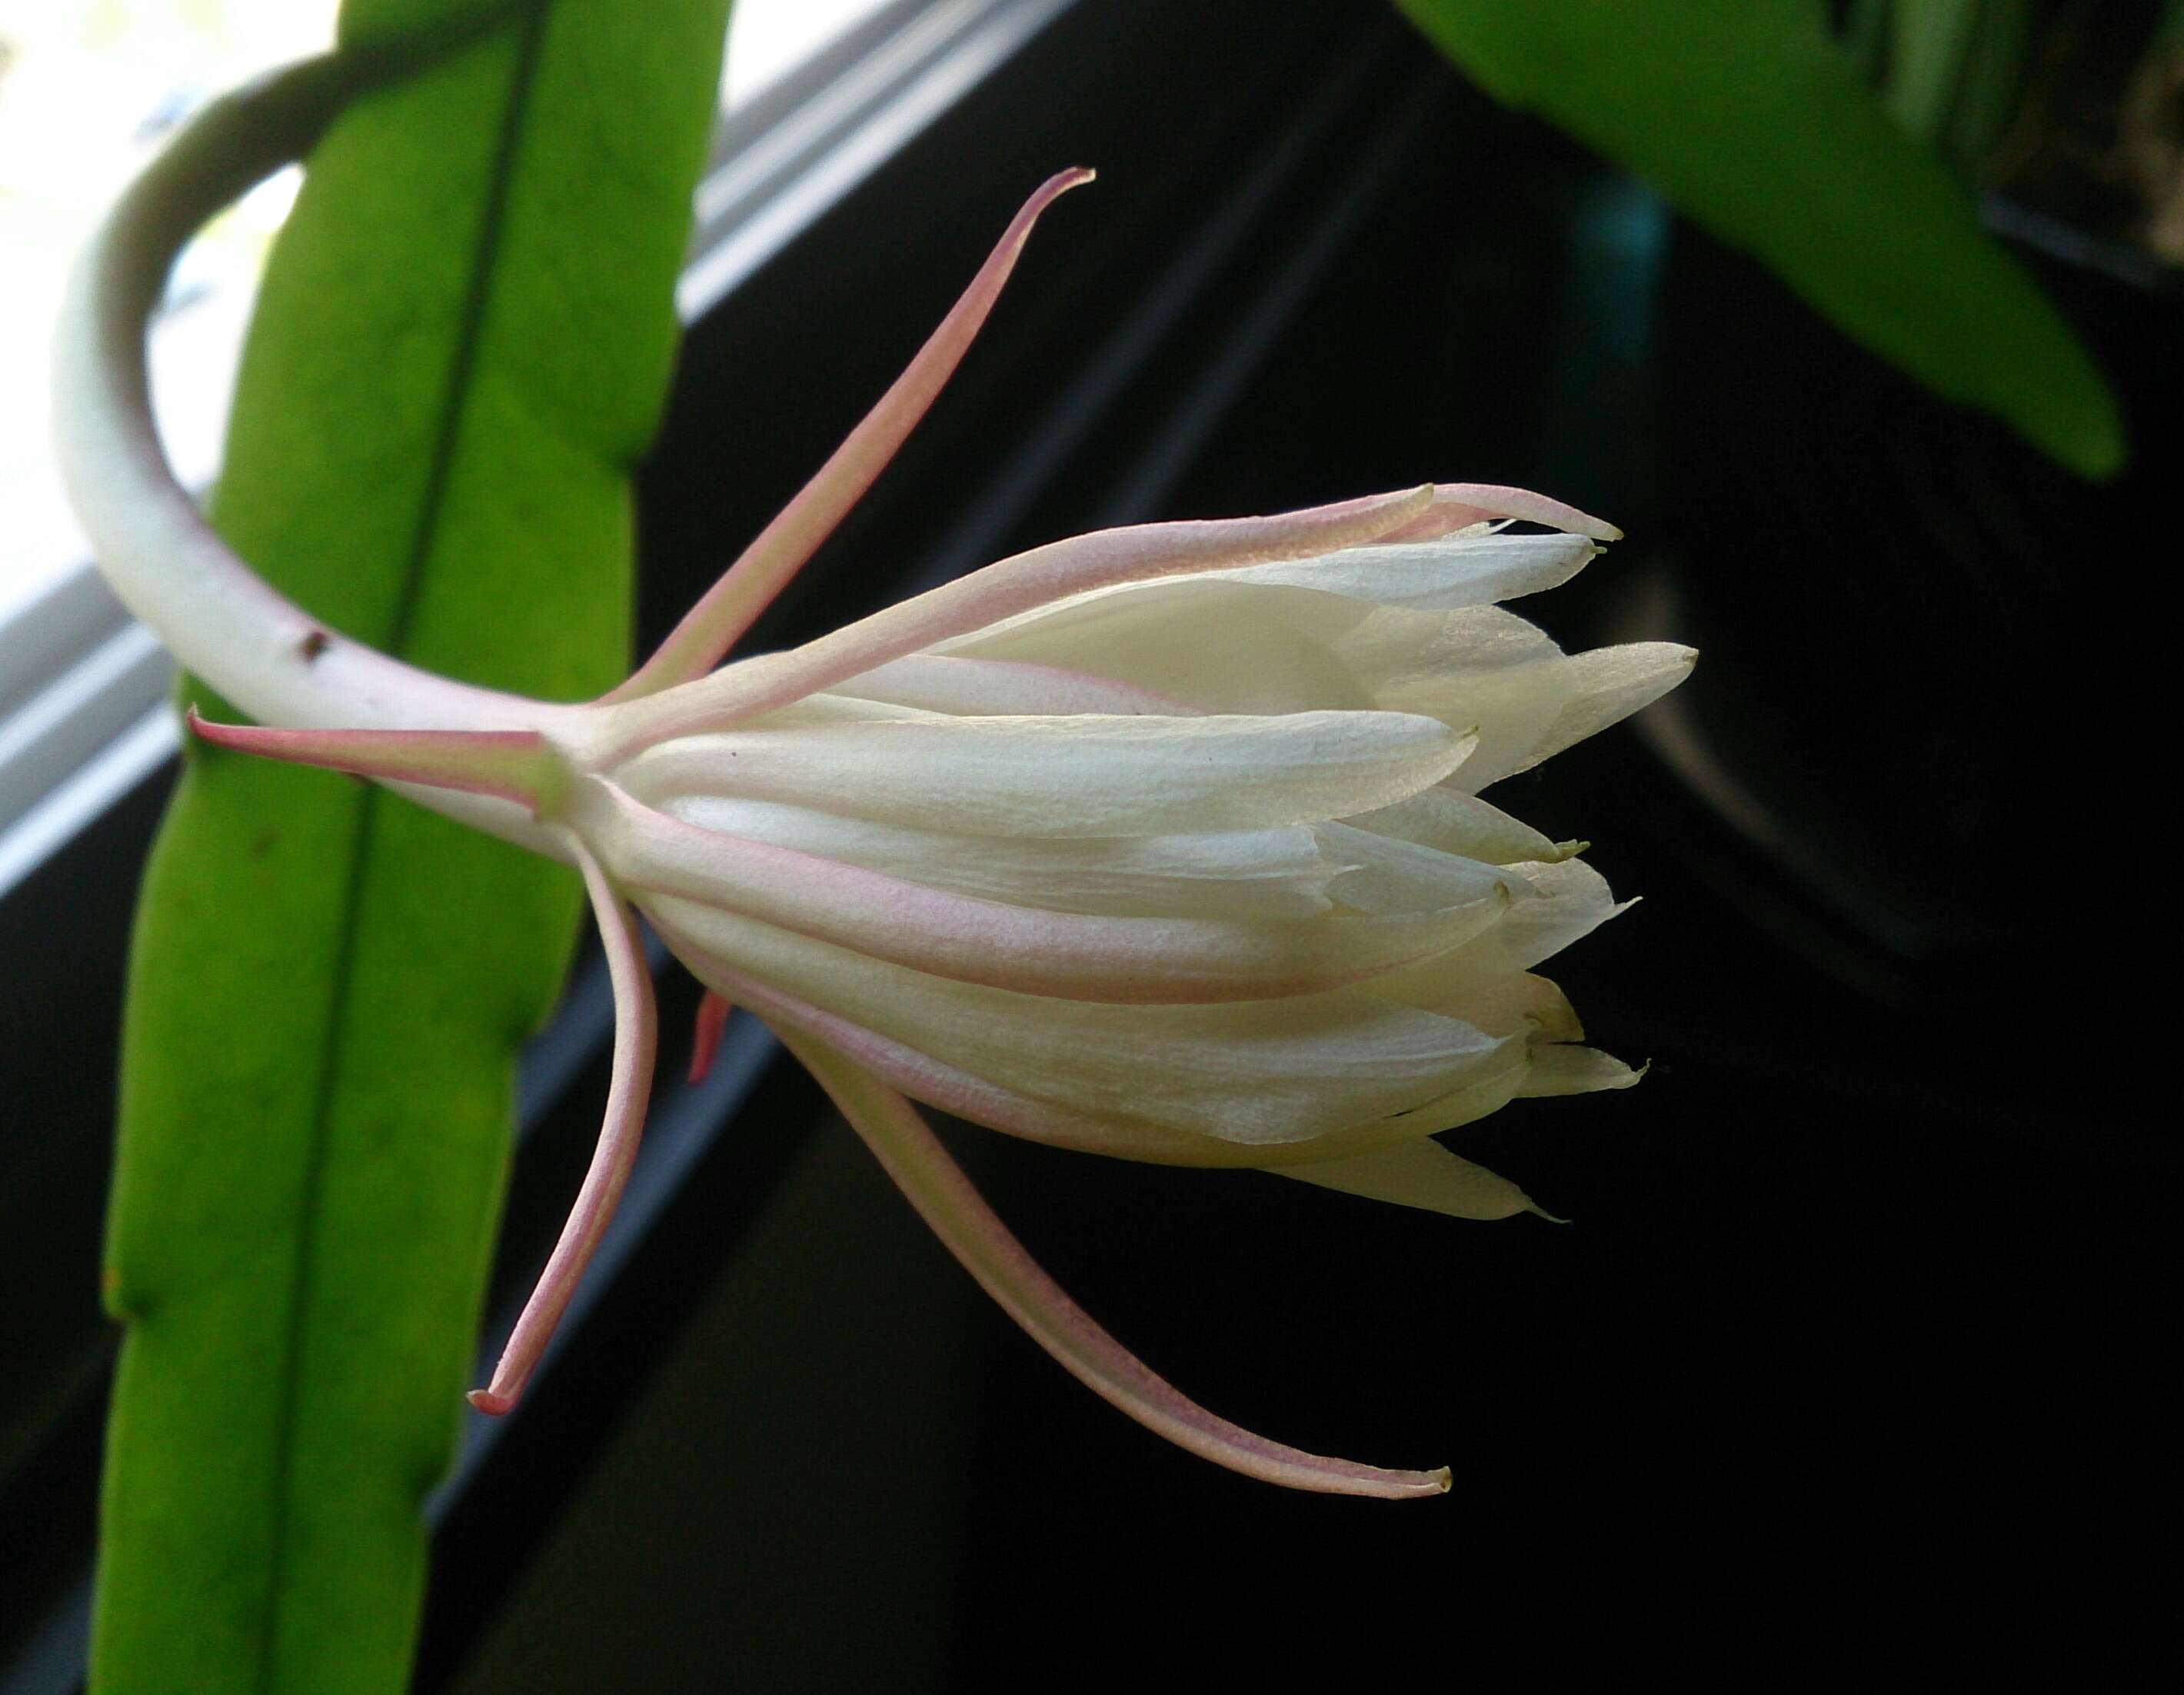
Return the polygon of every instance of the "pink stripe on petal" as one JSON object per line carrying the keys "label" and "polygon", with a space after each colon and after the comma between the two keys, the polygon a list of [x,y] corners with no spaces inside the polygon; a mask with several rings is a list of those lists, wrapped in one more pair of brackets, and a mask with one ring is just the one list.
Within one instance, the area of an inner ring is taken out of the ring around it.
{"label": "pink stripe on petal", "polygon": [[300,729],[226,724],[203,719],[192,705],[186,714],[188,729],[210,744],[277,761],[348,772],[358,776],[494,796],[536,810],[555,769],[542,736],[537,732]]}
{"label": "pink stripe on petal", "polygon": [[940,1241],[1026,1333],[1083,1383],[1144,1426],[1190,1452],[1249,1476],[1299,1490],[1394,1499],[1430,1497],[1449,1491],[1450,1472],[1388,1469],[1312,1453],[1271,1441],[1208,1413],[1151,1371],[1095,1323],[1045,1273],[983,1200],[908,1100],[844,1056],[806,1035],[785,1032],[782,1040],[813,1074]]}
{"label": "pink stripe on petal", "polygon": [[1615,527],[1565,504],[1526,490],[1498,485],[1437,484],[1431,506],[1424,516],[1379,539],[1389,542],[1430,540],[1477,523],[1505,519],[1528,521],[1600,541],[1621,540],[1623,532]]}
{"label": "pink stripe on petal", "polygon": [[617,1015],[610,1089],[600,1137],[571,1215],[496,1366],[490,1385],[465,1397],[479,1411],[496,1417],[512,1410],[540,1359],[612,1217],[637,1157],[650,1090],[658,1034],[655,1002],[635,917],[615,892],[597,861],[580,843],[571,845],[599,923],[610,972]]}
{"label": "pink stripe on petal", "polygon": [[943,978],[1024,994],[1115,1003],[1199,1004],[1283,998],[1343,987],[1449,951],[1492,922],[1508,903],[1501,886],[1471,903],[1384,918],[1362,915],[1245,923],[1234,920],[1084,915],[965,895],[800,850],[697,826],[649,807],[604,782],[597,789],[610,808],[593,838],[616,878],[626,886],[691,900]]}
{"label": "pink stripe on petal", "polygon": [[1033,1099],[943,1062],[736,968],[707,952],[690,936],[655,918],[655,926],[679,958],[702,982],[775,1025],[794,1027],[839,1050],[918,1101],[982,1126],[1048,1146],[1151,1163],[1195,1167],[1259,1163],[1256,1151],[1167,1128],[1134,1122],[1125,1125]]}
{"label": "pink stripe on petal", "polygon": [[939,643],[1072,595],[1102,588],[1242,566],[1309,558],[1384,538],[1426,514],[1434,493],[1430,485],[1272,516],[1165,522],[1098,532],[1057,541],[1000,561],[877,613],[790,651],[748,660],[645,701],[621,704],[606,739],[605,760],[621,757],[670,737],[722,726],[781,707]]}
{"label": "pink stripe on petal", "polygon": [[906,369],[827,462],[692,609],[643,666],[604,699],[621,701],[700,677],[726,654],[835,527],[879,475],[951,376],[989,313],[1040,214],[1062,192],[1095,180],[1091,170],[1074,168],[1050,176],[1021,209],[971,283]]}

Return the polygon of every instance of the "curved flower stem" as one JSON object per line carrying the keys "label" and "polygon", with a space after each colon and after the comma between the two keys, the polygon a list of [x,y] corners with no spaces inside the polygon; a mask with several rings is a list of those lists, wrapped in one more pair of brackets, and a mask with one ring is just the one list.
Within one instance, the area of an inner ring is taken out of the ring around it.
{"label": "curved flower stem", "polygon": [[1439,1496],[1450,1487],[1450,1472],[1391,1470],[1313,1454],[1273,1441],[1207,1413],[1149,1369],[1089,1318],[1036,1263],[979,1196],[909,1101],[835,1049],[791,1029],[780,1029],[780,1038],[808,1068],[926,1222],[978,1281],[1033,1339],[1088,1387],[1149,1429],[1202,1458],[1262,1480],[1305,1491],[1399,1499]]}
{"label": "curved flower stem", "polygon": [[635,918],[589,852],[577,844],[573,850],[595,910],[608,959],[617,1015],[610,1091],[599,1142],[570,1217],[496,1366],[490,1385],[466,1397],[478,1411],[498,1416],[512,1409],[543,1352],[611,1218],[636,1158],[651,1085],[657,1039],[656,1006]]}
{"label": "curved flower stem", "polygon": [[[459,29],[438,29],[306,61],[209,105],[131,186],[78,260],[58,326],[54,357],[54,434],[63,478],[105,574],[129,607],[159,631],[181,662],[263,722],[320,728],[539,731],[571,710],[458,683],[413,667],[331,631],[267,585],[208,526],[164,457],[150,410],[146,330],[176,254],[203,222],[259,180],[305,153],[357,95],[432,64],[505,15],[491,7]],[[519,806],[473,793],[409,791],[461,820],[556,855]]]}
{"label": "curved flower stem", "polygon": [[1061,193],[1094,180],[1095,172],[1078,167],[1050,177],[1020,209],[971,283],[898,379],[822,466],[686,615],[644,665],[603,699],[612,702],[647,694],[701,677],[716,665],[827,537],[885,467],[956,369],[991,309],[1039,215]]}

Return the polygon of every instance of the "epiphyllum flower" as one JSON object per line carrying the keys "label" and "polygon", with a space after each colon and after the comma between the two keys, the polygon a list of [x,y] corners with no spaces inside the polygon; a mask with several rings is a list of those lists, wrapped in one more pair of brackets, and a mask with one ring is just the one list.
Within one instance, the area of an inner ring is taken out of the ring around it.
{"label": "epiphyllum flower", "polygon": [[913,1099],[1031,1140],[1150,1162],[1259,1168],[1352,1193],[1476,1218],[1529,1208],[1521,1191],[1430,1139],[1519,1097],[1625,1086],[1635,1073],[1587,1046],[1565,998],[1530,968],[1615,911],[1600,877],[1477,794],[1646,703],[1685,675],[1687,650],[1651,644],[1570,655],[1496,603],[1565,581],[1617,532],[1568,507],[1513,488],[1431,485],[1273,517],[1149,525],[1066,539],[1009,559],[791,651],[713,667],[877,475],[966,351],[1041,209],[1089,172],[1064,172],[1035,193],[928,343],[843,447],[627,683],[591,705],[554,705],[477,690],[418,672],[325,630],[254,577],[202,524],[162,460],[145,410],[142,326],[186,220],[161,202],[187,183],[198,214],[265,168],[225,112],[201,123],[125,201],[88,259],[63,332],[58,413],[64,463],[109,575],[187,664],[272,728],[192,722],[217,744],[358,773],[579,868],[604,936],[620,1012],[611,1089],[599,1149],[565,1232],[488,1388],[471,1398],[489,1413],[515,1403],[612,1211],[635,1154],[654,1063],[655,1012],[633,906],[706,985],[711,1034],[731,1001],[764,1018],[811,1070],[934,1229],[1011,1315],[1082,1380],[1157,1431],[1237,1470],[1303,1488],[1401,1497],[1446,1489],[1448,1473],[1385,1470],[1288,1449],[1211,1416],[1152,1374],[1079,1311],[1007,1235],[921,1120]]}

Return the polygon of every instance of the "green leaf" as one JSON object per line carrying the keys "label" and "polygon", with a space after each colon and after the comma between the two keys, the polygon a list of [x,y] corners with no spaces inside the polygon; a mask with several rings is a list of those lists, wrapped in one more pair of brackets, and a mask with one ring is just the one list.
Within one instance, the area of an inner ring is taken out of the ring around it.
{"label": "green leaf", "polygon": [[2120,470],[2126,451],[2120,412],[2100,371],[2023,268],[1981,228],[1973,204],[1932,153],[1897,127],[1828,34],[1819,0],[1399,0],[1413,20],[1454,59],[1503,101],[1540,113],[1605,154],[1652,180],[1688,215],[1729,243],[1754,254],[1839,327],[1947,399],[1998,414],[2027,440],[2082,476],[2107,478]]}
{"label": "green leaf", "polygon": [[[196,748],[148,868],[131,973],[119,1163],[109,1226],[107,1298],[128,1326],[109,1428],[93,1653],[101,1692],[396,1692],[406,1684],[426,1563],[420,1504],[452,1458],[507,1160],[514,1049],[550,1006],[574,937],[581,897],[573,875],[349,780]],[[454,54],[345,113],[313,154],[302,197],[274,252],[245,356],[214,521],[245,558],[332,625],[434,669],[524,694],[577,698],[608,687],[625,666],[632,539],[628,470],[655,427],[677,342],[671,295],[716,97],[727,0],[558,0],[517,7]],[[349,0],[344,44],[489,8],[456,0]]]}

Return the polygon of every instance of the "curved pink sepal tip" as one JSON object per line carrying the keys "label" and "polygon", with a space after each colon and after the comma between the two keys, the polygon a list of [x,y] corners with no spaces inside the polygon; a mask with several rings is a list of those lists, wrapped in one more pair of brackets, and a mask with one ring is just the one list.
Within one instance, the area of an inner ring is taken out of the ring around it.
{"label": "curved pink sepal tip", "polygon": [[192,734],[211,745],[283,762],[341,772],[355,776],[493,796],[536,811],[554,773],[542,734],[534,731],[462,731],[307,729],[225,723],[204,719],[192,705],[186,712],[186,727]]}
{"label": "curved pink sepal tip", "polygon": [[598,1145],[567,1221],[497,1363],[489,1386],[465,1397],[479,1412],[499,1417],[512,1409],[541,1359],[614,1214],[637,1157],[650,1091],[657,1034],[656,1008],[637,921],[589,850],[573,839],[571,845],[596,914],[610,968],[617,1016],[608,1099]]}
{"label": "curved pink sepal tip", "polygon": [[822,543],[886,466],[953,374],[990,312],[1039,215],[1062,193],[1095,180],[1095,172],[1080,166],[1056,173],[1037,189],[1015,216],[972,281],[902,373],[829,459],[688,613],[643,666],[603,699],[614,702],[646,694],[700,677],[722,658]]}
{"label": "curved pink sepal tip", "polygon": [[1082,1383],[1146,1428],[1203,1458],[1262,1480],[1299,1490],[1396,1500],[1434,1497],[1449,1491],[1452,1476],[1446,1467],[1428,1471],[1384,1469],[1313,1453],[1272,1441],[1207,1412],[1151,1371],[1092,1319],[1040,1268],[992,1212],[907,1098],[831,1045],[783,1024],[777,1034],[812,1073],[941,1241],[1028,1335]]}

